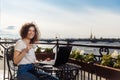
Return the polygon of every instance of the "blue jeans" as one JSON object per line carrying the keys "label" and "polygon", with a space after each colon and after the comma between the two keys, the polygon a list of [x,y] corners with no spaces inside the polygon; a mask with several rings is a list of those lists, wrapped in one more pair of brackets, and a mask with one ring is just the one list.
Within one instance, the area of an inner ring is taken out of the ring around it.
{"label": "blue jeans", "polygon": [[34,69],[34,65],[32,64],[27,64],[23,65],[19,65],[18,68],[17,76],[17,80],[60,80],[56,77],[52,77],[54,76],[48,74],[48,73],[40,71],[39,72]]}

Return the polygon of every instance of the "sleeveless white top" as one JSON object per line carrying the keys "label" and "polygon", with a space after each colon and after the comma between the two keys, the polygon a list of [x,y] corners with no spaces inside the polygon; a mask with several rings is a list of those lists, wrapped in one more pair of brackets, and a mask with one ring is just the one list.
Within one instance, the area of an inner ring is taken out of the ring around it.
{"label": "sleeveless white top", "polygon": [[[29,50],[18,64],[19,65],[24,64],[28,64],[35,63],[36,59],[35,54],[35,50],[36,46],[37,45],[33,44],[33,47]],[[25,42],[23,40],[19,40],[16,42],[15,49],[15,50],[20,51],[20,52],[27,47]]]}

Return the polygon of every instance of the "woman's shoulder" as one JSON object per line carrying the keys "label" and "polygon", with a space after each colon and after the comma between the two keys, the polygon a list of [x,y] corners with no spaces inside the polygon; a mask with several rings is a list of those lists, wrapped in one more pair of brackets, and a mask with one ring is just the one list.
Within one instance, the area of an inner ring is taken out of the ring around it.
{"label": "woman's shoulder", "polygon": [[24,40],[18,40],[15,45],[15,50],[20,51],[21,52],[26,46],[24,42],[22,41]]}
{"label": "woman's shoulder", "polygon": [[24,41],[21,39],[20,39],[15,43],[18,44],[24,44]]}

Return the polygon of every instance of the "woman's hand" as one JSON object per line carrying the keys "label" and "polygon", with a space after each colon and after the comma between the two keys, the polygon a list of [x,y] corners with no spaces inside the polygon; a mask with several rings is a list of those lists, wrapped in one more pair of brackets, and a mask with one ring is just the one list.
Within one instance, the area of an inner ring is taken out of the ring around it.
{"label": "woman's hand", "polygon": [[25,54],[29,52],[29,51],[32,47],[32,44],[28,44],[30,45],[26,45],[28,46],[20,52],[21,51],[16,51],[15,49],[14,54],[14,63],[17,64],[20,62],[25,55]]}
{"label": "woman's hand", "polygon": [[50,58],[46,58],[45,61],[50,61],[52,59]]}
{"label": "woman's hand", "polygon": [[32,44],[28,44],[26,48],[24,49],[27,53],[33,46]]}

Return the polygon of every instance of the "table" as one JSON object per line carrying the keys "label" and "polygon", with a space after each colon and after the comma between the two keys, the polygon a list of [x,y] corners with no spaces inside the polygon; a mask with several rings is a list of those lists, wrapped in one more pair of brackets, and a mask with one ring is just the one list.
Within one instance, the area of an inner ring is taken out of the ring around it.
{"label": "table", "polygon": [[52,75],[57,77],[61,80],[77,80],[75,79],[79,78],[79,74],[78,76],[79,72],[80,66],[75,65],[70,63],[66,63],[66,64],[56,67],[49,65],[45,66],[47,65],[41,64],[35,64],[35,68],[37,71],[42,70]]}

